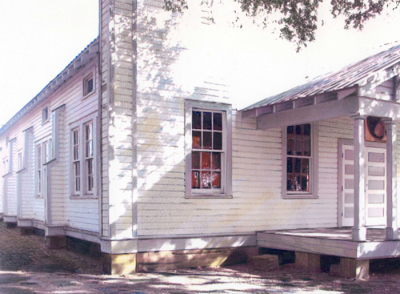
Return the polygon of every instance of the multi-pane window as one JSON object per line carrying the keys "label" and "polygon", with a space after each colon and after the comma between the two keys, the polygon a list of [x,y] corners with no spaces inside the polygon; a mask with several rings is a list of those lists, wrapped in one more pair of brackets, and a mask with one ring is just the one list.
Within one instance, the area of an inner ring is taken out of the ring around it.
{"label": "multi-pane window", "polygon": [[41,195],[42,191],[42,146],[43,145],[39,144],[37,145],[36,146],[36,162],[35,164],[36,168],[35,175],[36,173],[35,179],[36,177],[36,193],[39,197]]}
{"label": "multi-pane window", "polygon": [[214,111],[192,110],[192,117],[192,184],[191,182],[192,189],[199,190],[218,190],[222,189],[222,164],[224,159],[223,138],[224,127],[223,126],[223,113],[220,111]]}
{"label": "multi-pane window", "polygon": [[7,174],[9,171],[9,161],[8,157],[7,157],[3,159],[3,174]]}
{"label": "multi-pane window", "polygon": [[71,182],[72,188],[72,196],[83,196],[88,195],[93,196],[95,192],[95,123],[93,119],[91,121],[80,124],[71,130],[71,174],[72,178]]}
{"label": "multi-pane window", "polygon": [[52,139],[50,138],[51,139],[46,139],[46,140],[36,144],[35,149],[35,178],[36,194],[37,196],[41,196],[43,191],[43,187],[45,171],[45,164],[52,160],[53,158]]}
{"label": "multi-pane window", "polygon": [[287,134],[286,163],[286,179],[287,183],[286,187],[288,194],[295,193],[310,192],[310,181],[312,161],[312,130],[310,124],[298,125],[288,126],[286,130]]}
{"label": "multi-pane window", "polygon": [[85,135],[85,168],[86,188],[86,192],[91,193],[93,192],[94,184],[94,172],[93,168],[94,158],[93,134],[93,122],[84,125]]}
{"label": "multi-pane window", "polygon": [[80,180],[81,176],[80,155],[80,135],[79,128],[72,130],[72,153],[73,185],[73,190],[74,194],[79,194],[81,190],[81,184]]}
{"label": "multi-pane window", "polygon": [[21,150],[19,153],[18,151],[17,160],[17,164],[18,170],[22,170],[23,168],[23,154]]}
{"label": "multi-pane window", "polygon": [[84,97],[88,95],[93,92],[94,92],[94,82],[93,73],[90,74],[84,78],[83,83],[83,95]]}

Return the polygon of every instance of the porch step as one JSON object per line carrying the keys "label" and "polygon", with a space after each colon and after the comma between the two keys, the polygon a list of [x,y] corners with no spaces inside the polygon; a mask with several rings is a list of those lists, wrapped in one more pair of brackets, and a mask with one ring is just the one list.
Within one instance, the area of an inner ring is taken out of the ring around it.
{"label": "porch step", "polygon": [[258,270],[268,270],[277,269],[275,268],[279,267],[279,255],[265,254],[261,255],[255,256],[253,258],[253,264],[255,269]]}

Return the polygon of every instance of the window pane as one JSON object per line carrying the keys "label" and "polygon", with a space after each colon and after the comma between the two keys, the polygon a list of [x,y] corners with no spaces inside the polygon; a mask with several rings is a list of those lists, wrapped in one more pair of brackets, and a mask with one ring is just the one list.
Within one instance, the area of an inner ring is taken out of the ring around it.
{"label": "window pane", "polygon": [[211,153],[206,152],[202,152],[202,169],[210,169],[211,167]]}
{"label": "window pane", "polygon": [[73,160],[79,160],[79,146],[74,146],[74,156]]}
{"label": "window pane", "polygon": [[301,167],[301,160],[300,158],[296,158],[294,159],[295,161],[294,169],[296,173],[300,173]]}
{"label": "window pane", "polygon": [[287,134],[293,134],[294,127],[292,126],[288,126],[287,129]]}
{"label": "window pane", "polygon": [[212,184],[213,188],[221,188],[221,173],[219,172],[213,172],[212,175]]}
{"label": "window pane", "polygon": [[212,114],[211,112],[204,112],[203,115],[203,129],[210,130],[211,130],[211,126]]}
{"label": "window pane", "polygon": [[192,169],[200,169],[200,152],[193,152],[192,155]]}
{"label": "window pane", "polygon": [[213,113],[213,129],[216,130],[222,130],[222,114],[220,113]]}
{"label": "window pane", "polygon": [[73,144],[75,145],[79,144],[79,132],[80,131],[76,130],[74,131],[73,132]]}
{"label": "window pane", "polygon": [[80,176],[80,166],[79,162],[75,162],[74,164],[75,176]]}
{"label": "window pane", "polygon": [[304,135],[306,136],[310,136],[311,134],[311,125],[309,124],[305,124],[304,127]]}
{"label": "window pane", "polygon": [[222,133],[214,132],[214,144],[213,149],[220,150],[222,149]]}
{"label": "window pane", "polygon": [[197,149],[201,148],[201,132],[197,131],[193,131],[192,134],[192,148],[196,148]]}
{"label": "window pane", "polygon": [[294,153],[294,142],[293,138],[288,136],[287,143],[287,154],[289,155],[293,155]]}
{"label": "window pane", "polygon": [[192,128],[195,129],[201,129],[201,112],[197,111],[193,111],[192,116]]}
{"label": "window pane", "polygon": [[203,148],[206,149],[212,149],[212,133],[210,132],[203,132]]}
{"label": "window pane", "polygon": [[221,169],[221,153],[213,153],[212,156],[212,169]]}
{"label": "window pane", "polygon": [[287,158],[287,171],[288,173],[292,173],[293,171],[293,158]]}
{"label": "window pane", "polygon": [[310,139],[306,139],[305,141],[304,139],[304,155],[307,156],[311,156],[311,143]]}
{"label": "window pane", "polygon": [[211,172],[203,172],[205,171],[201,172],[201,187],[207,189],[211,188]]}
{"label": "window pane", "polygon": [[301,135],[302,133],[302,125],[297,125],[296,124],[295,129],[297,135]]}
{"label": "window pane", "polygon": [[302,137],[298,136],[296,139],[295,144],[295,154],[297,155],[301,155],[299,156],[303,155],[303,142]]}
{"label": "window pane", "polygon": [[199,181],[200,172],[198,171],[192,171],[192,188],[197,189],[201,188],[200,187],[200,179]]}

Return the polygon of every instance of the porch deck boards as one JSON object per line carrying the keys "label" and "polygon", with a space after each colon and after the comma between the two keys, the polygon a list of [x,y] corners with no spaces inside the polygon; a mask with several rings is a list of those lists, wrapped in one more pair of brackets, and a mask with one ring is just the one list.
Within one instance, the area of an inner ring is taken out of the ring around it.
{"label": "porch deck boards", "polygon": [[342,257],[362,259],[372,259],[398,257],[400,256],[400,240],[390,241],[385,240],[385,229],[373,229],[369,228],[367,231],[367,240],[364,242],[357,242],[352,240],[352,228],[316,228],[314,229],[299,229],[257,232],[257,242],[259,247],[285,250],[309,253],[338,256]]}

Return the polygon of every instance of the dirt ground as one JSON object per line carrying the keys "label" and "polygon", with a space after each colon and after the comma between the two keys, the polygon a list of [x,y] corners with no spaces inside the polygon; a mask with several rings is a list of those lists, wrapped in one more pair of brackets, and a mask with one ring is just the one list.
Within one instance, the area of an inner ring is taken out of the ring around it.
{"label": "dirt ground", "polygon": [[4,223],[0,223],[0,294],[48,294],[52,293],[85,294],[99,293],[104,294],[130,293],[139,294],[169,293],[173,294],[196,293],[227,293],[232,294],[255,293],[400,293],[400,264],[399,260],[383,263],[371,263],[371,275],[369,281],[358,281],[332,276],[327,273],[311,273],[295,269],[292,263],[269,271],[263,271],[255,270],[251,264],[240,265],[221,268],[205,268],[173,270],[160,272],[138,273],[133,275],[113,276],[101,274],[101,266],[99,258],[95,258],[68,250],[49,250],[44,247],[43,237],[33,235],[29,236],[21,236],[18,229],[6,229]]}

